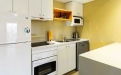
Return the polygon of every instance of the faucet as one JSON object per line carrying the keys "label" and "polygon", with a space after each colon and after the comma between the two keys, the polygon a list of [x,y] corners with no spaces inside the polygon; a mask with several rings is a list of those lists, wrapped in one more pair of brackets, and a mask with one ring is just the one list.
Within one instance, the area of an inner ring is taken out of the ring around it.
{"label": "faucet", "polygon": [[63,36],[63,42],[66,42],[66,36]]}

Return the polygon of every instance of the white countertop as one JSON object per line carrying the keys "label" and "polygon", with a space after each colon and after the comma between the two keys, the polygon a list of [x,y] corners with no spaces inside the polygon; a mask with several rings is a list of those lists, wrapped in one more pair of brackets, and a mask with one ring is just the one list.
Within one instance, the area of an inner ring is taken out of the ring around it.
{"label": "white countertop", "polygon": [[88,41],[88,39],[82,39],[81,37],[81,39],[77,41],[66,42],[60,43],[62,42],[54,42],[54,44],[50,45],[39,46],[37,47],[32,47],[32,50],[36,49],[35,50],[38,48],[45,48],[58,46],[64,45],[68,44],[75,43],[83,41]]}
{"label": "white countertop", "polygon": [[95,61],[97,61],[111,66],[121,69],[121,43],[114,43],[109,45],[108,45],[101,48],[96,49],[92,51],[90,51],[80,55],[81,56],[86,58],[91,59]]}

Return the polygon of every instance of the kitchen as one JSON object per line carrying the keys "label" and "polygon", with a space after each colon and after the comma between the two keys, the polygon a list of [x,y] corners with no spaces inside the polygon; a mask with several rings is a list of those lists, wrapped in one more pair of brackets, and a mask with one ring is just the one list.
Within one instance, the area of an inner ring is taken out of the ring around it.
{"label": "kitchen", "polygon": [[[34,71],[35,75],[39,73],[39,72],[42,73],[47,70],[49,70],[49,67],[48,67],[44,69],[42,69],[41,65],[44,67],[47,67],[45,66],[50,64],[49,63],[54,63],[55,61],[57,62],[57,71],[55,72],[54,72],[55,70],[50,73],[50,75],[54,73],[55,74],[57,72],[57,75],[62,75],[74,70],[77,69],[76,64],[76,43],[85,42],[83,43],[88,44],[88,39],[83,39],[78,41],[68,42],[61,43],[61,42],[64,38],[64,36],[67,40],[72,39],[72,35],[74,35],[73,31],[74,32],[76,31],[76,27],[74,26],[66,26],[66,21],[64,21],[61,19],[59,20],[47,21],[43,21],[33,20],[32,23],[32,41],[33,43],[32,45],[33,49],[32,47],[33,54],[32,52],[33,56],[33,69],[35,69]],[[57,9],[58,11],[60,10],[64,12],[64,11],[68,11],[65,8],[66,4],[62,3],[63,2],[54,1],[54,13]],[[45,59],[48,60],[48,62],[46,60],[46,64],[42,65],[43,64],[36,65],[39,63],[43,63],[41,62],[45,60],[42,60],[42,59],[47,57],[44,57],[42,58],[42,54],[48,57],[53,57],[49,59]],[[46,42],[48,38],[48,41],[51,40],[50,42],[57,41],[55,42],[59,42],[60,43],[56,43],[52,45],[48,45]],[[86,47],[84,52],[89,51],[88,46]],[[50,52],[50,54],[48,54],[46,55],[46,51]],[[51,51],[53,55],[54,53],[54,57],[48,55],[51,55],[51,53]],[[38,71],[39,67],[41,70],[42,71]],[[39,40],[40,42],[37,45],[37,43]],[[40,47],[39,47],[41,43],[41,45],[44,45]],[[50,60],[51,60],[54,59],[53,61],[49,61]],[[71,66],[69,68],[69,65],[73,65]],[[79,2],[80,6],[82,5]],[[48,37],[48,36],[50,36],[49,40]],[[37,60],[41,60],[41,61],[37,61]],[[56,67],[55,65],[54,67],[51,68],[53,68]],[[47,34],[50,33],[49,35]],[[41,50],[40,52],[38,51]],[[83,51],[82,49],[82,51],[81,54]],[[76,34],[78,35],[78,33]],[[78,36],[76,37],[78,38]],[[70,49],[70,53],[69,51]],[[41,58],[39,58],[40,56]],[[57,61],[56,59],[57,57]],[[63,63],[63,67],[62,65]],[[36,70],[36,74],[35,72]],[[44,53],[45,51],[45,54]],[[72,63],[69,63],[70,62]]]}
{"label": "kitchen", "polygon": [[[6,33],[1,33],[0,38],[0,61],[1,59],[0,66],[0,75],[61,75],[66,74],[73,75],[100,75],[120,75],[120,66],[113,64],[112,65],[113,62],[119,64],[116,62],[121,62],[116,59],[120,57],[120,42],[121,42],[120,37],[120,31],[121,33],[120,26],[121,23],[120,18],[120,12],[121,14],[120,7],[121,7],[120,0],[115,1],[113,0],[81,0],[83,4],[83,9],[81,9],[83,11],[79,11],[78,15],[83,14],[80,18],[81,19],[83,24],[80,24],[80,26],[73,26],[73,21],[72,14],[77,10],[73,11],[66,8],[66,6],[65,1],[69,1],[71,0],[59,0],[53,1],[49,0],[38,0],[38,3],[33,0],[23,0],[19,1],[15,0],[2,0],[0,3],[0,8],[1,8],[0,12],[5,14],[0,14],[0,28],[1,32],[5,32]],[[79,58],[79,64],[77,67],[77,61],[78,57],[77,50],[78,50],[77,43],[85,42],[86,41],[87,42],[86,47],[80,47],[81,51],[86,50],[90,51],[88,52],[80,55]],[[59,17],[52,13],[57,11],[61,11],[66,12],[71,15],[70,16],[66,16],[63,18],[57,18]],[[102,52],[107,50],[105,49],[110,50],[108,57],[104,59],[110,59],[111,63],[109,61],[108,63],[104,60],[103,59],[105,55],[105,58],[108,52]],[[33,45],[38,47],[32,47],[32,53],[31,50],[31,42],[34,43],[39,42],[39,46],[37,46],[38,44]],[[78,38],[75,40],[71,39],[73,34],[74,36]],[[105,71],[101,67],[100,69],[100,65],[104,66],[105,67]],[[115,55],[112,61],[110,55]],[[75,70],[78,66],[79,68],[79,73]],[[97,63],[100,62],[104,63],[108,64],[108,66],[104,64]],[[91,65],[95,66],[96,65],[93,70]],[[52,41],[47,42],[48,38]],[[47,34],[47,33],[49,30],[49,38]],[[78,8],[79,7],[75,7],[73,10]],[[114,51],[116,47],[117,51],[113,52]],[[103,53],[104,56],[101,56],[101,53]],[[97,62],[96,62],[92,61],[94,60],[99,61]],[[25,15],[18,15],[20,14],[27,14]],[[101,58],[95,58],[95,56],[99,57]],[[74,34],[73,33],[73,32],[79,32]],[[14,17],[12,17],[12,14],[14,14]],[[109,74],[110,71],[115,71],[110,73]],[[93,59],[93,60],[87,60],[89,59]],[[81,8],[82,4],[81,4],[80,8]],[[31,17],[29,17],[30,15],[31,13]],[[119,43],[115,43],[115,42],[119,42]],[[113,67],[118,67],[118,70],[117,68]],[[101,74],[101,72],[105,73]],[[71,7],[70,4],[69,7]],[[76,2],[79,3],[81,2]],[[72,5],[73,7],[73,2]],[[51,8],[50,10],[48,9]],[[40,9],[42,10],[37,10]],[[8,35],[3,35],[6,34]],[[19,35],[14,35],[17,34]],[[40,46],[43,45],[45,46]],[[95,69],[98,68],[97,70]],[[112,70],[109,69],[111,68]]]}

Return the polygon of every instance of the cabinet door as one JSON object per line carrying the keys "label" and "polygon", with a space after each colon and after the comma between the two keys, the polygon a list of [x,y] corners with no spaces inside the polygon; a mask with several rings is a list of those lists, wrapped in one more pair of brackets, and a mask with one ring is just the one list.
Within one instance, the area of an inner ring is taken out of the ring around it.
{"label": "cabinet door", "polygon": [[[83,16],[83,4],[77,2],[73,2],[73,15],[76,16]],[[77,8],[79,9],[76,9]]]}
{"label": "cabinet door", "polygon": [[42,5],[41,0],[29,0],[29,14],[33,17],[37,17],[35,18],[41,17],[41,5],[42,7],[41,3]]}
{"label": "cabinet door", "polygon": [[76,67],[76,44],[72,44],[68,45],[68,72],[75,69]]}
{"label": "cabinet door", "polygon": [[30,16],[24,14],[22,15],[18,15],[16,18],[16,16],[12,18],[12,23],[9,25],[8,23],[8,29],[11,31],[9,31],[11,34],[11,41],[12,43],[16,42],[14,43],[19,42],[31,41],[31,20]]}
{"label": "cabinet door", "polygon": [[13,12],[15,13],[24,14],[28,14],[28,10],[29,10],[28,6],[29,2],[28,0],[13,0]]}
{"label": "cabinet door", "polygon": [[79,16],[83,17],[83,4],[80,4]]}
{"label": "cabinet door", "polygon": [[9,44],[5,45],[0,45],[0,62],[1,60],[0,65],[0,75],[31,75],[31,42],[27,43],[13,44],[7,45]]}
{"label": "cabinet door", "polygon": [[0,12],[12,12],[12,0],[0,0]]}
{"label": "cabinet door", "polygon": [[12,43],[23,42],[27,41],[31,41],[31,18],[29,16],[23,15],[14,16],[13,13],[6,14],[4,13],[5,14],[0,14],[0,28],[1,32],[0,39],[0,44]]}
{"label": "cabinet door", "polygon": [[67,46],[59,46],[58,49],[58,71],[57,69],[58,74],[56,75],[62,75],[66,73],[67,73],[67,53],[68,55],[67,50]]}
{"label": "cabinet door", "polygon": [[42,17],[47,20],[53,20],[53,0],[42,0]]}

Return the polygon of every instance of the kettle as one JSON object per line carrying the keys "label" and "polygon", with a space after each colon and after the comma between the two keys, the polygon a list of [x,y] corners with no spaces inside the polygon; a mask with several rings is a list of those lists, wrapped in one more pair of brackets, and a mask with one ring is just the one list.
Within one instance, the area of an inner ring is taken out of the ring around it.
{"label": "kettle", "polygon": [[72,38],[74,39],[78,39],[78,32],[73,32]]}

